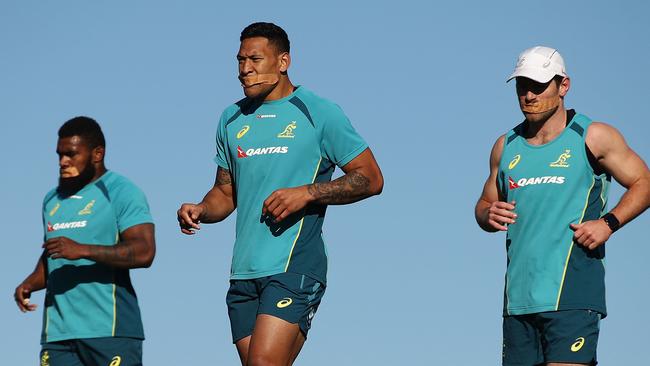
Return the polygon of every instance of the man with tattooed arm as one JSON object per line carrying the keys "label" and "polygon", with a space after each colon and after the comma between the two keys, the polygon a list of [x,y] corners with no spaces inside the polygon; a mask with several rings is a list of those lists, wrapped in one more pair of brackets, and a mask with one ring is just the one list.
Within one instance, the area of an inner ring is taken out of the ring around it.
{"label": "man with tattooed arm", "polygon": [[[227,301],[233,339],[243,365],[288,365],[293,363],[305,341],[313,317],[319,305],[326,286],[327,258],[321,231],[327,205],[352,203],[380,193],[383,187],[382,174],[367,144],[356,132],[340,108],[335,104],[314,94],[303,86],[294,86],[287,75],[291,60],[287,33],[272,23],[254,23],[242,30],[238,55],[239,75],[245,98],[227,108],[221,116],[216,137],[216,183],[199,204],[182,204],[177,213],[181,231],[191,236],[204,223],[220,222],[237,209],[236,236]],[[337,165],[346,173],[338,179],[329,181]]]}
{"label": "man with tattooed arm", "polygon": [[104,164],[105,140],[99,124],[89,117],[76,117],[66,122],[59,130],[56,151],[59,157],[60,175],[58,187],[47,193],[43,202],[44,250],[33,272],[15,289],[14,298],[22,312],[34,311],[37,305],[29,302],[32,292],[46,288],[40,360],[42,366],[112,365],[129,366],[142,365],[142,342],[144,335],[137,298],[129,277],[129,269],[150,267],[155,255],[154,227],[148,204],[142,191],[122,175],[107,170]]}

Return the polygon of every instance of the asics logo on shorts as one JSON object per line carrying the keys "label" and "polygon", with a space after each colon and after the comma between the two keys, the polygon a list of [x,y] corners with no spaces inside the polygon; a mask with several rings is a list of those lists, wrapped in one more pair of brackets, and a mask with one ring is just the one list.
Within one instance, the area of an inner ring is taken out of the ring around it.
{"label": "asics logo on shorts", "polygon": [[277,303],[276,306],[279,308],[283,308],[287,307],[292,304],[293,300],[292,299],[287,297],[288,298],[284,298]]}
{"label": "asics logo on shorts", "polygon": [[571,345],[571,351],[574,352],[578,352],[583,346],[585,342],[585,338],[584,337],[580,337],[576,339],[576,342]]}
{"label": "asics logo on shorts", "polygon": [[50,365],[49,360],[49,355],[48,351],[44,351],[41,357],[40,364],[42,366],[48,366]]}
{"label": "asics logo on shorts", "polygon": [[121,362],[121,358],[120,356],[116,356],[110,361],[112,362],[108,365],[111,366],[120,366]]}

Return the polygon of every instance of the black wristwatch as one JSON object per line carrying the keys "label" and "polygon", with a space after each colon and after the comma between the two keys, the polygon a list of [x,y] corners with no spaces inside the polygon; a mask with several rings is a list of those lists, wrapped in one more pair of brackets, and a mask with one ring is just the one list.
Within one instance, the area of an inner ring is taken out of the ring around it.
{"label": "black wristwatch", "polygon": [[620,227],[620,223],[619,221],[614,214],[610,213],[606,213],[602,218],[608,226],[612,232],[613,233],[617,231]]}

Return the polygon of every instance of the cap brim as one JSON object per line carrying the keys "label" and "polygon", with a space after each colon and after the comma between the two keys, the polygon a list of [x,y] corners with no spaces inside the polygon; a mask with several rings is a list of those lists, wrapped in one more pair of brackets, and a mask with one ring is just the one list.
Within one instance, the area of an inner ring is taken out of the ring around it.
{"label": "cap brim", "polygon": [[555,75],[555,73],[551,71],[546,71],[538,69],[524,68],[516,69],[509,77],[506,82],[508,82],[513,79],[517,77],[525,77],[540,83],[546,83],[550,81]]}

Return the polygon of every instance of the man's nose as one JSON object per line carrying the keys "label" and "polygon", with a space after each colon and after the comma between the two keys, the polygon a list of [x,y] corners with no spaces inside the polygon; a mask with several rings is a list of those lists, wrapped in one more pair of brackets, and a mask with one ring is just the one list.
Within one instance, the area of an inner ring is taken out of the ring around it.
{"label": "man's nose", "polygon": [[63,156],[59,158],[59,164],[61,168],[69,167],[70,161],[69,157]]}
{"label": "man's nose", "polygon": [[252,62],[250,60],[246,59],[240,65],[240,74],[245,75],[252,73],[254,70],[252,66]]}
{"label": "man's nose", "polygon": [[531,91],[530,90],[526,92],[525,97],[526,101],[531,101],[535,99],[536,99],[537,95]]}

